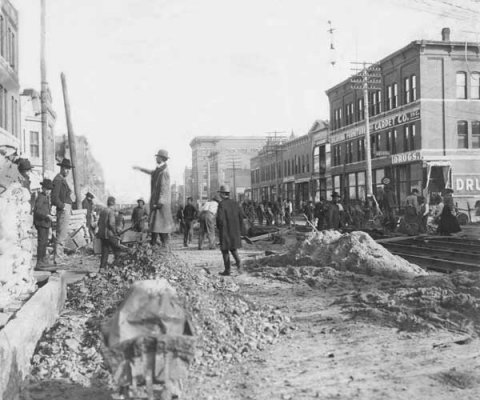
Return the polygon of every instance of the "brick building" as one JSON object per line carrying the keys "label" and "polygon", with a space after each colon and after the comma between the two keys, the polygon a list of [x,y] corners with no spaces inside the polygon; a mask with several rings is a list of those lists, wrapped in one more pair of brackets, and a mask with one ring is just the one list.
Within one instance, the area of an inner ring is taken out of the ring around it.
{"label": "brick building", "polygon": [[[380,186],[383,177],[391,178],[400,206],[411,189],[417,188],[425,194],[440,193],[446,186],[455,189],[455,198],[460,207],[473,206],[480,196],[480,46],[476,43],[450,40],[450,31],[446,27],[442,32],[442,40],[417,40],[389,55],[377,63],[381,70],[382,81],[381,88],[370,93],[369,102],[372,164],[374,192]],[[331,164],[332,188],[342,193],[345,198],[364,199],[366,166],[365,155],[365,143],[364,106],[362,92],[353,90],[349,79],[327,90],[330,105],[331,127],[330,137],[332,157]]]}
{"label": "brick building", "polygon": [[0,0],[0,145],[8,145],[21,150],[20,117],[19,90],[18,69],[18,12],[8,0]]}
{"label": "brick building", "polygon": [[202,202],[212,197],[216,192],[221,184],[228,184],[232,192],[232,197],[242,195],[245,189],[250,188],[250,160],[266,142],[266,137],[252,136],[198,136],[193,139],[190,144],[192,151],[192,172],[191,191],[193,199],[196,201]]}

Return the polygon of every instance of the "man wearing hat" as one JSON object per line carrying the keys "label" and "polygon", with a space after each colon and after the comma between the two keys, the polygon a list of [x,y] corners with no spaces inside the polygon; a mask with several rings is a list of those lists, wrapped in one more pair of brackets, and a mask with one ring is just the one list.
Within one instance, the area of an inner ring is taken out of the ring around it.
{"label": "man wearing hat", "polygon": [[50,214],[50,194],[53,188],[53,182],[49,179],[44,179],[41,183],[42,190],[38,195],[35,202],[33,215],[34,219],[34,225],[37,230],[37,238],[38,242],[37,247],[37,262],[36,267],[44,267],[49,266],[46,249],[47,249],[49,235],[49,231],[51,227],[51,222],[52,218]]}
{"label": "man wearing hat", "polygon": [[332,200],[328,208],[327,215],[327,228],[330,229],[338,230],[343,227],[343,223],[342,219],[343,215],[343,207],[340,203],[340,196],[338,192],[332,192]]}
{"label": "man wearing hat", "polygon": [[64,249],[64,245],[68,235],[68,229],[72,206],[71,190],[66,179],[70,171],[73,167],[69,159],[64,158],[61,163],[57,163],[60,168],[60,172],[55,177],[53,181],[53,188],[51,198],[52,205],[56,206],[56,232],[55,255],[55,262],[61,261],[65,258]]}
{"label": "man wearing hat", "polygon": [[170,177],[166,162],[169,159],[167,150],[159,150],[156,156],[157,167],[153,170],[142,168],[134,165],[133,169],[149,174],[151,178],[150,216],[150,230],[152,235],[151,240],[152,245],[157,244],[157,238],[159,235],[163,246],[167,248],[169,235],[173,231],[175,227],[171,212]]}
{"label": "man wearing hat", "polygon": [[94,236],[93,219],[93,208],[94,204],[93,202],[94,196],[91,192],[87,192],[83,201],[82,202],[82,209],[86,209],[87,211],[86,218],[88,230],[89,232],[90,240],[93,240]]}
{"label": "man wearing hat", "polygon": [[145,202],[143,198],[139,198],[137,201],[137,205],[133,210],[131,219],[132,223],[132,227],[133,231],[138,232],[143,232],[144,230],[145,223],[148,219],[148,212],[145,207]]}
{"label": "man wearing hat", "polygon": [[22,182],[22,186],[29,190],[30,191],[31,180],[29,175],[33,167],[28,159],[23,158],[19,158],[16,162],[18,167],[18,170],[24,179]]}
{"label": "man wearing hat", "polygon": [[225,276],[229,276],[231,271],[230,264],[230,258],[229,251],[235,259],[239,272],[241,269],[241,263],[237,249],[242,248],[241,239],[244,229],[243,219],[245,218],[242,208],[238,204],[238,203],[230,199],[230,191],[227,185],[221,185],[219,191],[218,191],[222,200],[218,206],[216,219],[217,227],[219,231],[220,247],[222,253],[224,264],[224,271],[219,274]]}

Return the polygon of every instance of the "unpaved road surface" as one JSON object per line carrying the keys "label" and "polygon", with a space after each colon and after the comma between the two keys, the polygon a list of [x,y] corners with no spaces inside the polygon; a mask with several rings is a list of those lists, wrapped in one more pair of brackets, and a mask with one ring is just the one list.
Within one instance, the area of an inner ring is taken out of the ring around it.
{"label": "unpaved road surface", "polygon": [[[240,363],[226,363],[206,374],[199,370],[194,371],[185,386],[184,400],[284,399],[402,399],[415,400],[480,399],[480,342],[470,330],[443,328],[402,330],[392,317],[385,318],[384,310],[363,315],[351,312],[352,306],[346,307],[346,300],[362,294],[394,288],[397,283],[391,280],[330,271],[320,272],[314,284],[297,273],[291,273],[292,266],[277,266],[279,274],[266,273],[267,268],[256,264],[255,259],[261,256],[266,247],[276,251],[285,251],[285,246],[260,245],[243,248],[240,254],[242,259],[251,261],[245,273],[228,277],[239,285],[241,293],[253,302],[272,305],[292,319],[294,329],[262,349],[252,353]],[[24,399],[111,399],[110,393],[106,388],[88,387],[62,382],[49,381],[29,386],[24,394]],[[220,250],[198,250],[194,247],[182,248],[180,237],[173,240],[173,252],[192,268],[206,268],[212,275],[222,271]]]}

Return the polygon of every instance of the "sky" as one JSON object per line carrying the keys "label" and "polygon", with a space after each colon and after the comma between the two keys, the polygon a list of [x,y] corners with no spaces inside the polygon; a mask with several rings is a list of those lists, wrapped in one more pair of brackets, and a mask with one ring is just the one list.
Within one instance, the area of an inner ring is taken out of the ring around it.
{"label": "sky", "polygon": [[[182,184],[184,167],[191,165],[190,140],[199,135],[262,135],[275,131],[304,135],[317,119],[329,119],[328,100],[324,91],[351,75],[352,61],[377,61],[416,39],[440,40],[441,28],[450,26],[452,40],[480,41],[480,0],[135,0],[47,0],[47,74],[57,116],[56,134],[67,133],[60,77],[61,71],[66,74],[75,134],[87,136],[94,156],[103,164],[108,190],[121,201],[132,201],[149,193],[149,177],[131,169],[133,165],[155,168],[154,154],[161,148],[168,150],[171,158],[169,164],[172,183]],[[22,88],[40,88],[40,0],[11,0],[19,11],[20,83]],[[329,20],[335,29],[333,36],[328,32]],[[332,38],[335,50],[329,50]]]}

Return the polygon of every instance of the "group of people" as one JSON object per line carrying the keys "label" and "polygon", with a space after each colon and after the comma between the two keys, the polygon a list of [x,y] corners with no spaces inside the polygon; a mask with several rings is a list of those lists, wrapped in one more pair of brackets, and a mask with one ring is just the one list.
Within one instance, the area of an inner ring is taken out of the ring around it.
{"label": "group of people", "polygon": [[284,224],[291,225],[293,216],[293,204],[289,198],[284,200],[280,199],[276,201],[272,201],[264,200],[260,202],[247,200],[242,203],[242,208],[244,213],[251,224],[256,220],[258,221],[259,225],[263,225],[265,220],[266,226],[273,225],[282,225]]}

